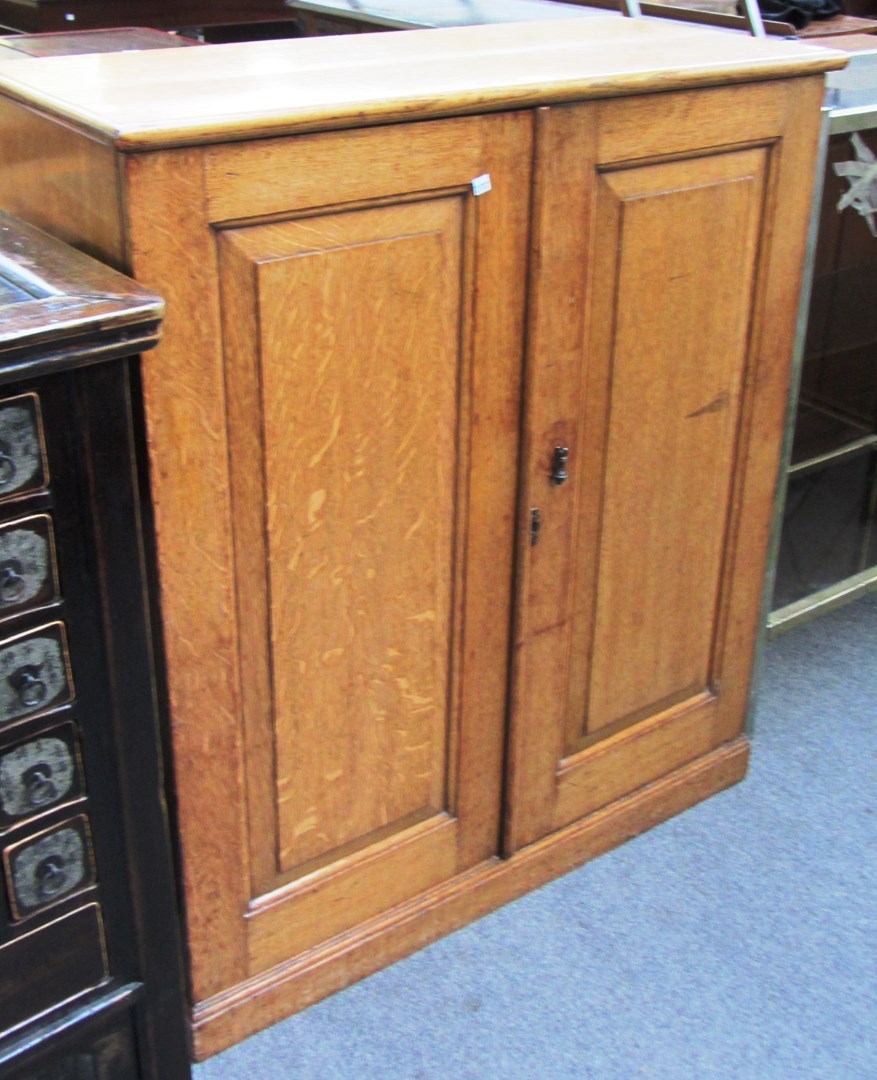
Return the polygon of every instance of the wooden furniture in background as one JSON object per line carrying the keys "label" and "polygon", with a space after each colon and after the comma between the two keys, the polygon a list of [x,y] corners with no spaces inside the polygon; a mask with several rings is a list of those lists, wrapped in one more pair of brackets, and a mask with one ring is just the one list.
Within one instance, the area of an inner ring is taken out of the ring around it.
{"label": "wooden furniture in background", "polygon": [[134,354],[155,345],[164,306],[156,296],[59,242],[0,213],[0,858],[0,1073],[10,1080],[58,1080],[87,1076],[110,1080],[178,1080],[189,1075],[177,909],[166,815],[145,584],[132,388],[137,380]]}
{"label": "wooden furniture in background", "polygon": [[24,33],[36,33],[104,29],[133,26],[147,27],[162,30],[173,30],[188,27],[268,22],[289,17],[284,0],[248,0],[243,6],[239,0],[0,0],[0,26]]}
{"label": "wooden furniture in background", "polygon": [[[623,0],[479,0],[286,0],[306,34],[338,34],[407,29],[445,27],[494,23],[616,16],[622,18]],[[736,0],[671,0],[658,4],[645,1],[639,4],[643,15],[702,24],[719,25],[749,33],[748,22],[738,13]],[[786,23],[766,22],[765,27],[768,33],[793,36],[793,28]]]}
{"label": "wooden furniture in background", "polygon": [[[742,778],[749,748],[743,735],[781,435],[825,71],[844,62],[831,52],[662,23],[597,18],[565,22],[318,39],[10,65],[0,75],[0,202],[160,290],[168,304],[164,338],[143,373],[198,1055],[208,1055]],[[53,168],[32,154],[35,145],[53,146]]]}
{"label": "wooden furniture in background", "polygon": [[55,0],[0,0],[0,25],[19,32],[35,33],[116,28],[136,24],[167,30],[194,29],[210,42],[377,32],[387,30],[498,22],[588,17],[602,12],[551,0],[441,0],[384,0],[378,3],[326,3],[292,0],[248,0],[244,2],[193,0]]}
{"label": "wooden furniture in background", "polygon": [[31,34],[18,34],[0,37],[0,62],[6,62],[17,58],[55,56],[193,46],[201,43],[192,39],[156,30],[129,27],[117,29]]}
{"label": "wooden furniture in background", "polygon": [[369,32],[381,30],[431,28],[494,23],[551,20],[606,15],[597,8],[585,8],[553,0],[471,0],[347,0],[287,0],[287,5],[301,21],[309,34]]}
{"label": "wooden furniture in background", "polygon": [[846,13],[852,16],[868,18],[873,19],[877,18],[877,0],[844,0],[844,9]]}
{"label": "wooden furniture in background", "polygon": [[795,32],[798,37],[805,40],[814,38],[827,39],[863,34],[872,35],[877,33],[877,19],[848,15],[839,15],[828,19],[820,20],[815,20],[806,27]]}

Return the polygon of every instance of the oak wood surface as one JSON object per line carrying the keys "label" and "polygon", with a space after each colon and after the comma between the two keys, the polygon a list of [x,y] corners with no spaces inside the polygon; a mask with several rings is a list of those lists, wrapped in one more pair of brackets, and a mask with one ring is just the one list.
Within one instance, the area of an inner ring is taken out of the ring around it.
{"label": "oak wood surface", "polygon": [[[133,158],[129,170],[133,267],[140,281],[161,281],[168,304],[166,337],[145,377],[147,420],[156,467],[153,483],[167,655],[178,774],[194,985],[198,999],[400,902],[494,853],[498,839],[515,495],[518,403],[529,177],[529,115],[447,121],[464,152],[452,160],[445,122],[371,133],[373,171],[334,134],[259,144],[244,162],[235,146]],[[252,193],[244,182],[216,197],[215,178],[225,172],[253,176]],[[283,162],[293,162],[307,183],[281,185]],[[325,208],[326,176],[335,176],[338,206]],[[489,193],[475,196],[470,181],[485,173],[492,179]],[[280,224],[247,217],[250,208],[288,218]],[[214,660],[208,667],[192,664],[192,648]],[[215,950],[217,929],[237,943]]]}
{"label": "oak wood surface", "polygon": [[83,133],[57,123],[33,111],[23,111],[0,95],[0,206],[6,211],[120,270],[124,270],[126,261],[116,157],[111,149]]}
{"label": "oak wood surface", "polygon": [[189,949],[197,949],[197,942],[222,941],[221,949],[207,950],[191,971],[196,998],[248,976],[247,946],[240,933],[240,921],[248,901],[246,828],[233,809],[244,782],[244,738],[240,719],[239,652],[235,631],[236,609],[226,426],[226,405],[215,243],[197,211],[203,204],[203,180],[198,150],[131,158],[126,161],[129,256],[136,280],[157,282],[167,303],[163,339],[143,371],[152,502],[159,573],[163,641],[175,769]]}
{"label": "oak wood surface", "polygon": [[[190,66],[96,57],[17,62],[0,139],[23,193],[0,180],[0,196],[125,266],[168,301],[163,341],[145,366],[144,380],[188,936],[199,1053],[209,1054],[740,777],[747,749],[738,738],[746,708],[825,69],[839,64],[834,54],[710,33],[695,64],[679,58],[696,45],[690,30],[594,18],[585,38],[534,27],[373,36],[367,46],[183,50]],[[58,133],[60,176],[45,179],[29,140]],[[571,479],[560,488],[546,481],[555,446],[568,447]],[[517,580],[513,695],[508,695],[514,576]],[[530,547],[530,509],[543,512],[539,545]],[[471,181],[485,174],[493,190],[476,196]],[[236,113],[210,120],[234,92]],[[507,103],[546,107],[497,113]]]}
{"label": "oak wood surface", "polygon": [[[716,625],[729,500],[733,480],[742,384],[745,379],[749,305],[762,212],[766,156],[762,150],[745,150],[603,173],[597,196],[594,276],[616,281],[611,353],[602,352],[603,341],[592,336],[590,364],[611,383],[605,442],[593,469],[602,475],[598,562],[584,588],[593,592],[592,638],[585,648],[592,665],[586,704],[569,730],[571,749],[577,739],[712,688]],[[660,480],[646,465],[661,461]],[[590,472],[587,457],[580,467]]]}
{"label": "oak wood surface", "polygon": [[26,59],[0,68],[0,90],[67,119],[123,149],[153,148],[405,120],[708,85],[735,83],[825,71],[843,66],[845,60],[832,52],[782,40],[755,39],[677,24],[609,17],[578,20],[540,22],[234,44],[201,48],[53,58],[51,64]]}
{"label": "oak wood surface", "polygon": [[[265,516],[276,746],[274,755],[279,869],[289,870],[397,822],[434,815],[447,807],[448,662],[453,645],[454,496],[458,459],[456,418],[460,373],[457,353],[464,207],[460,198],[441,199],[225,232],[239,259],[239,276],[252,269],[253,306],[259,310],[258,339],[250,338],[248,351],[260,360],[264,442],[265,496],[256,499]],[[367,306],[353,299],[366,284]]]}
{"label": "oak wood surface", "polygon": [[706,798],[740,781],[746,773],[749,755],[749,741],[740,738],[674,772],[584,820],[555,833],[506,860],[494,859],[478,866],[381,918],[364,924],[355,934],[339,935],[318,949],[292,959],[196,1006],[193,1018],[196,1060],[207,1058],[274,1022],[313,1003],[371,973],[624,842]]}
{"label": "oak wood surface", "polygon": [[[522,478],[523,506],[543,509],[539,545],[520,548],[505,847],[508,853],[588,813],[723,743],[741,730],[754,646],[739,634],[743,623],[753,636],[760,604],[763,547],[770,520],[768,491],[775,480],[784,409],[784,382],[791,353],[793,302],[783,312],[784,340],[763,313],[768,290],[795,283],[800,271],[806,203],[798,203],[797,229],[785,213],[782,231],[774,225],[778,184],[789,184],[797,156],[813,152],[818,117],[802,120],[800,100],[820,92],[817,85],[757,87],[763,106],[752,126],[764,142],[744,141],[735,126],[734,89],[661,99],[662,114],[675,120],[662,140],[661,120],[646,99],[540,113],[536,173],[543,178],[533,239],[540,253],[532,289]],[[558,445],[568,448],[570,480],[560,488],[550,484],[551,456]],[[648,131],[638,155],[633,132]],[[562,232],[572,213],[580,227]],[[579,192],[572,205],[559,193]]]}

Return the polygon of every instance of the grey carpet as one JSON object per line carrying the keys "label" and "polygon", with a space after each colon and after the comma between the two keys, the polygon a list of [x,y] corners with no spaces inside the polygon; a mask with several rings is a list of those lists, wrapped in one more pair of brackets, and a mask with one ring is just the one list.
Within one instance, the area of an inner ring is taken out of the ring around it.
{"label": "grey carpet", "polygon": [[795,630],[767,644],[750,774],[745,781],[628,844],[194,1069],[195,1080],[347,1080],[415,1080],[511,1078],[599,1080],[744,1078],[748,1080],[876,1080],[877,1060],[877,594]]}

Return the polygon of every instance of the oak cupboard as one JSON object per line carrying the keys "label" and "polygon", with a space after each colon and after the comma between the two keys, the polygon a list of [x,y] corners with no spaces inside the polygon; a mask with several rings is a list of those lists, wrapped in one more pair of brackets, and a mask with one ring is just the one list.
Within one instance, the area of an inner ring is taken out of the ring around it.
{"label": "oak cupboard", "polygon": [[[204,1057],[742,778],[749,750],[743,736],[825,72],[843,61],[828,51],[672,26],[601,17],[563,25],[485,27],[85,58],[20,62],[0,77],[1,197],[7,207],[131,272],[167,299],[164,339],[144,367],[144,386],[196,1047]],[[30,151],[51,139],[49,170]]]}

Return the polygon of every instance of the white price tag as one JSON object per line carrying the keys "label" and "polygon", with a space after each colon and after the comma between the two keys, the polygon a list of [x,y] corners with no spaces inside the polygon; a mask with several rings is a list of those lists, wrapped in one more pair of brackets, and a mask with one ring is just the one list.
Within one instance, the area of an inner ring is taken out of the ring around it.
{"label": "white price tag", "polygon": [[483,174],[473,179],[471,183],[473,194],[476,196],[480,196],[491,191],[492,186],[489,174]]}

